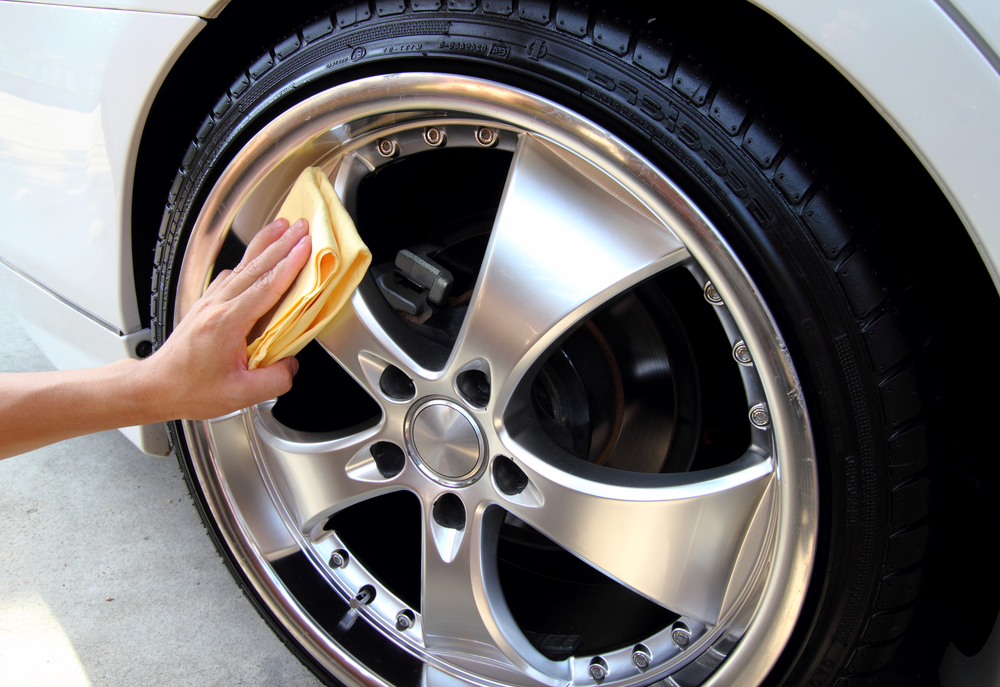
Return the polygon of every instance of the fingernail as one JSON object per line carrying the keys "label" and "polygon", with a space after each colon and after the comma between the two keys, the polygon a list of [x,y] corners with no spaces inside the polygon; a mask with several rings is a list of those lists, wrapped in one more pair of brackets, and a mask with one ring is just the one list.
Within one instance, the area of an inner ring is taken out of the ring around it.
{"label": "fingernail", "polygon": [[296,230],[300,230],[304,228],[305,226],[305,220],[301,218],[295,222],[292,226],[291,228]]}
{"label": "fingernail", "polygon": [[297,359],[293,357],[291,360],[292,373],[294,377],[297,373],[299,368],[299,363]]}

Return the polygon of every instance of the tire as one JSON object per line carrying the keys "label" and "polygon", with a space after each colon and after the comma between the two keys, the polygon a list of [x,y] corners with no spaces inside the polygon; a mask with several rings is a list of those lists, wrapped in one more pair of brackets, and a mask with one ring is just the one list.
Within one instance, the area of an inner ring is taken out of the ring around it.
{"label": "tire", "polygon": [[[452,680],[477,684],[830,685],[877,678],[889,663],[916,609],[928,547],[929,399],[920,301],[900,263],[892,225],[877,223],[838,157],[833,118],[711,37],[698,39],[697,16],[657,22],[573,3],[383,0],[340,6],[278,42],[235,80],[200,126],[171,189],[156,251],[151,312],[159,346],[214,273],[237,262],[248,239],[269,219],[303,166],[326,168],[374,255],[372,271],[332,326],[302,353],[293,391],[280,399],[214,421],[171,423],[173,446],[207,528],[237,582],[290,650],[328,684],[411,684]],[[438,306],[393,268],[399,249],[420,253],[450,271],[452,295]]]}

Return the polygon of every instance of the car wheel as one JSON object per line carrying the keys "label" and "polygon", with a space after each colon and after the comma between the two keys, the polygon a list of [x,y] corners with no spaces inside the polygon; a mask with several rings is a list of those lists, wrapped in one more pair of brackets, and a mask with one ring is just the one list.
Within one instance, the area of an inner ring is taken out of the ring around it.
{"label": "car wheel", "polygon": [[889,659],[913,609],[925,554],[926,452],[917,347],[903,334],[910,309],[869,235],[867,216],[842,211],[843,184],[791,135],[808,122],[774,94],[758,105],[754,80],[728,80],[731,55],[709,44],[690,46],[648,21],[566,5],[403,1],[343,6],[276,44],[239,77],[205,120],[182,162],[161,229],[151,307],[160,344],[217,272],[236,263],[252,234],[271,219],[300,170],[313,164],[326,170],[374,255],[372,271],[332,324],[302,354],[293,390],[279,399],[210,421],[172,423],[173,444],[206,524],[237,581],[281,638],[323,679],[346,684],[685,685],[830,684],[843,675],[873,674]]}

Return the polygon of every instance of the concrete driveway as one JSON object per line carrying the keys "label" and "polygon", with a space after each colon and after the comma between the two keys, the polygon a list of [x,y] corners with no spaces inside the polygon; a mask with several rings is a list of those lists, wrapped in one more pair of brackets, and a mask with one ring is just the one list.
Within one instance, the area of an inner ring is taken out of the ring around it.
{"label": "concrete driveway", "polygon": [[[0,462],[0,570],[0,684],[67,687],[219,685],[318,686],[320,682],[287,652],[239,591],[210,542],[192,504],[175,459],[146,456],[116,431],[78,438]],[[32,371],[52,369],[13,316],[0,289],[0,371]]]}

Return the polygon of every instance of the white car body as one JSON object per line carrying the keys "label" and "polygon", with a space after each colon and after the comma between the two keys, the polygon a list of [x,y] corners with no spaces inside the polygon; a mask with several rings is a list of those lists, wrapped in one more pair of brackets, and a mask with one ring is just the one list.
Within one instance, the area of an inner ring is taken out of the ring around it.
{"label": "white car body", "polygon": [[[0,2],[0,209],[0,275],[25,328],[56,367],[64,369],[98,365],[136,354],[136,345],[152,338],[139,313],[149,304],[137,302],[132,263],[132,204],[137,155],[142,137],[156,135],[146,128],[147,116],[160,86],[189,43],[228,3],[208,0],[110,0],[106,2]],[[925,0],[812,2],[800,0],[755,0],[756,4],[785,24],[850,80],[880,112],[923,163],[962,220],[996,286],[1000,283],[1000,118],[1000,4],[992,0]],[[964,658],[952,647],[941,668],[943,685],[1000,685],[1000,633],[995,633],[977,657]],[[146,453],[168,455],[167,435],[160,425],[123,430]]]}

